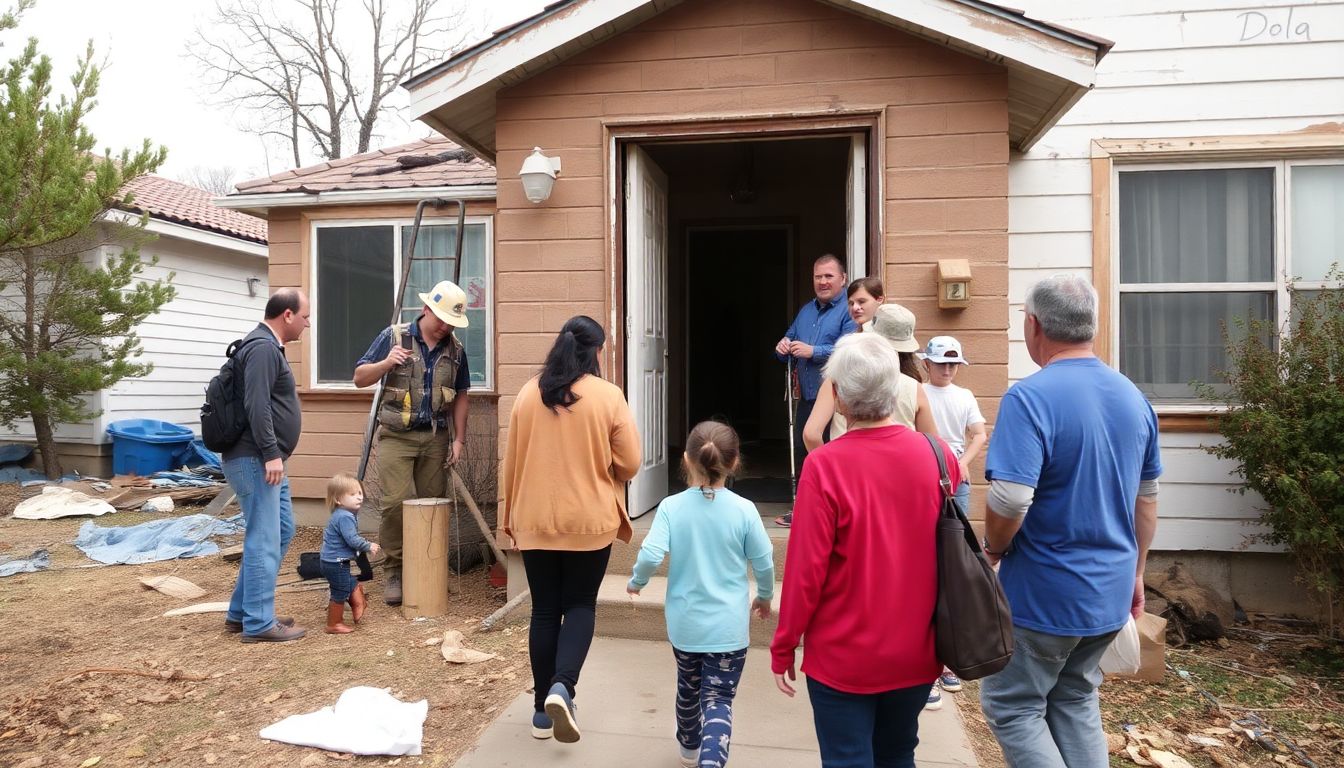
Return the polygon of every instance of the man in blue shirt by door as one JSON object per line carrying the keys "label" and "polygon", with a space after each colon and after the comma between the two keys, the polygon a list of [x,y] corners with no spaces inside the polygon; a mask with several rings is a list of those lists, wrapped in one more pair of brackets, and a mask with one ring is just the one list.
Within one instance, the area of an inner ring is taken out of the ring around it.
{"label": "man in blue shirt by door", "polygon": [[[815,298],[804,305],[775,349],[777,359],[783,362],[792,356],[801,392],[791,438],[794,442],[796,456],[800,459],[807,453],[802,438],[803,429],[813,409],[823,377],[822,371],[838,339],[856,329],[847,311],[844,294],[847,284],[847,275],[843,264],[837,256],[827,253],[814,260],[812,277]],[[775,520],[782,526],[791,526],[792,512]]]}

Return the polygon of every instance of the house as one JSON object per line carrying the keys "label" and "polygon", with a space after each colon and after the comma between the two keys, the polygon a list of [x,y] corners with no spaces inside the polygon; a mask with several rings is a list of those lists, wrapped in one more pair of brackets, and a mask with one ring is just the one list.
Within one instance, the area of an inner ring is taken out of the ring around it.
{"label": "house", "polygon": [[[87,395],[91,406],[102,413],[87,423],[55,425],[55,437],[64,469],[97,476],[109,476],[112,468],[111,440],[105,429],[111,422],[131,418],[149,418],[172,422],[199,430],[199,412],[207,382],[218,371],[226,345],[250,331],[261,318],[268,295],[267,229],[265,220],[213,206],[209,192],[159,176],[145,175],[128,182],[122,191],[132,196],[131,204],[108,212],[104,217],[129,221],[148,214],[146,231],[158,236],[139,250],[146,264],[140,279],[155,280],[171,277],[177,296],[136,328],[145,360],[153,362],[153,371],[145,377],[125,379],[108,388]],[[20,421],[2,439],[21,442],[35,440],[30,422]],[[119,246],[104,245],[86,254],[90,264],[106,259]]]}
{"label": "house", "polygon": [[[274,243],[281,209],[285,242],[272,252],[272,282],[313,288],[319,325],[325,308],[321,276],[350,268],[354,238],[338,240],[330,229],[397,213],[377,248],[395,254],[415,198],[466,195],[483,237],[483,308],[492,322],[478,353],[489,361],[481,391],[495,397],[500,430],[519,386],[534,373],[563,319],[582,311],[600,320],[610,335],[603,369],[624,386],[641,428],[646,464],[630,491],[632,512],[650,508],[669,488],[682,434],[700,417],[727,415],[766,464],[787,430],[779,370],[768,351],[808,293],[807,265],[824,251],[844,255],[850,277],[879,273],[893,298],[917,313],[920,338],[948,332],[962,339],[973,365],[962,374],[992,425],[1002,391],[1035,370],[1022,344],[1020,302],[1035,278],[1065,270],[1090,274],[1103,299],[1100,356],[1139,383],[1160,413],[1165,463],[1155,566],[1178,553],[1249,607],[1301,607],[1288,560],[1248,539],[1257,500],[1227,493],[1236,478],[1199,447],[1217,439],[1209,407],[1191,399],[1188,381],[1215,377],[1221,358],[1220,320],[1248,311],[1286,319],[1289,274],[1299,288],[1324,288],[1322,265],[1344,250],[1344,3],[1284,5],[1251,10],[1225,0],[1192,1],[1184,12],[1154,0],[1037,1],[1020,11],[974,0],[561,0],[408,80],[413,115],[499,170],[494,181],[463,184],[438,174],[443,190],[359,188],[246,187],[224,205],[269,215]],[[368,396],[355,408],[313,366],[351,367],[353,358],[325,360],[322,326],[293,355],[305,372],[305,413],[329,415],[329,437],[294,459],[297,467],[322,466],[323,457],[351,454]],[[518,170],[536,147],[562,164],[549,198],[529,203]],[[939,271],[950,259],[970,262],[970,302],[963,308],[939,308]],[[972,509],[983,509],[983,486],[975,487]]]}

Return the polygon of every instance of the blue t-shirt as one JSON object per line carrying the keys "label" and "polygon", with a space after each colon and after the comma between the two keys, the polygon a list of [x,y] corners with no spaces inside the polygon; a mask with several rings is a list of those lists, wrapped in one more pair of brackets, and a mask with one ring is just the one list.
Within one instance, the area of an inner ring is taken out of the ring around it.
{"label": "blue t-shirt", "polygon": [[1156,479],[1161,473],[1157,419],[1149,403],[1129,380],[1094,357],[1058,360],[1009,389],[1002,400],[986,458],[986,477],[1035,487],[1034,499],[1001,565],[999,576],[1012,608],[1014,625],[1058,636],[1092,637],[1123,628],[1130,611],[1138,552],[1134,522],[1134,510],[1140,481]]}
{"label": "blue t-shirt", "polygon": [[716,489],[713,500],[707,499],[699,488],[689,488],[660,502],[650,531],[640,549],[630,584],[642,589],[665,556],[671,554],[665,609],[669,641],[679,650],[696,653],[713,653],[739,650],[749,646],[749,598],[746,567],[749,561],[757,583],[756,598],[772,599],[774,586],[773,548],[756,507],[751,502],[726,489]]}

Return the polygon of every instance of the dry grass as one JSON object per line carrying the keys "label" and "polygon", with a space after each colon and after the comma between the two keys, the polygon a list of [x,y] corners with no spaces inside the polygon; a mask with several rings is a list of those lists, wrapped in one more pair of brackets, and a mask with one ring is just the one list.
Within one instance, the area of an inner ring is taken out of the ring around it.
{"label": "dry grass", "polygon": [[[6,578],[0,586],[0,619],[6,638],[0,645],[0,765],[14,765],[39,755],[47,766],[76,766],[98,756],[102,765],[297,765],[314,750],[261,741],[258,730],[287,716],[331,705],[342,691],[354,685],[385,687],[402,700],[429,700],[422,757],[403,760],[402,765],[451,765],[502,708],[529,684],[525,631],[517,625],[489,634],[472,634],[477,623],[503,603],[503,596],[489,586],[483,568],[464,575],[448,616],[410,623],[381,601],[377,585],[370,590],[369,611],[355,633],[339,637],[322,633],[327,597],[323,590],[278,594],[277,608],[311,630],[296,643],[244,645],[224,631],[221,613],[163,618],[161,613],[184,603],[140,586],[138,578],[173,573],[206,589],[203,601],[228,600],[238,567],[215,557],[134,566],[79,568],[90,562],[70,543],[83,520],[30,521],[0,518],[2,554],[24,555],[41,546],[52,550],[52,570]],[[495,660],[468,666],[449,665],[425,640],[450,628],[463,630],[471,647],[499,654]],[[281,582],[293,578],[298,552],[318,550],[321,530],[301,528],[282,567]],[[178,670],[180,679],[113,673],[71,677],[93,667],[166,675]],[[123,513],[98,520],[100,524],[128,524],[150,519],[147,515]],[[9,511],[15,499],[0,497],[0,510]]]}

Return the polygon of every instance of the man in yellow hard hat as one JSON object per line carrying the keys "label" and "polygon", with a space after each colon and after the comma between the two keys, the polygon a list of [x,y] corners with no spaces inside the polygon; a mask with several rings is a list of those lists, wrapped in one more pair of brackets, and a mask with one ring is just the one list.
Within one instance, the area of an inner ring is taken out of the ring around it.
{"label": "man in yellow hard hat", "polygon": [[460,459],[466,433],[470,379],[465,349],[453,334],[454,328],[467,328],[466,293],[454,283],[445,280],[419,296],[425,307],[414,322],[394,325],[382,331],[356,365],[352,381],[358,387],[370,386],[387,376],[377,415],[380,426],[376,462],[381,493],[377,504],[381,515],[379,543],[386,554],[384,600],[391,606],[402,602],[402,502],[409,498],[442,497],[446,492],[446,469]]}

